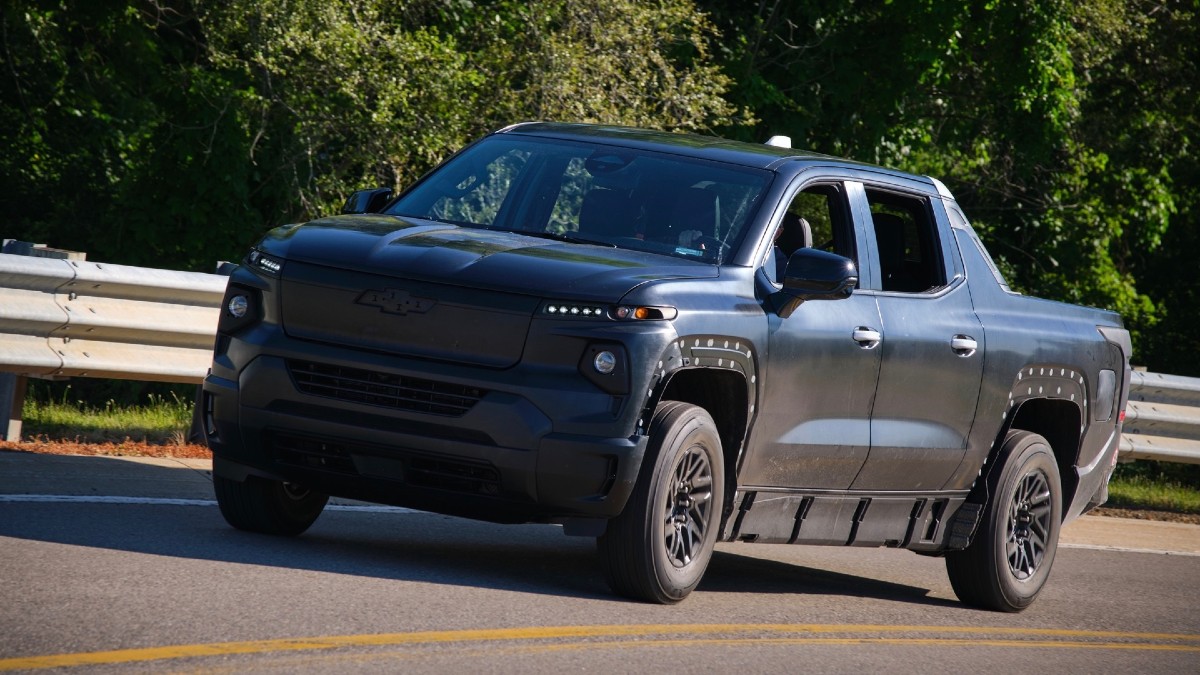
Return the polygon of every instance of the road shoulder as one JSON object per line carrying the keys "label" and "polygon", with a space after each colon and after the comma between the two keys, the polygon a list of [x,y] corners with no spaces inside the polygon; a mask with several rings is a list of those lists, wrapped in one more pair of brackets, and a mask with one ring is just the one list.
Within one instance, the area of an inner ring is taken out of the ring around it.
{"label": "road shoulder", "polygon": [[1200,555],[1200,525],[1089,515],[1080,518],[1064,527],[1060,539],[1061,544],[1073,547],[1081,547],[1144,551],[1193,555]]}

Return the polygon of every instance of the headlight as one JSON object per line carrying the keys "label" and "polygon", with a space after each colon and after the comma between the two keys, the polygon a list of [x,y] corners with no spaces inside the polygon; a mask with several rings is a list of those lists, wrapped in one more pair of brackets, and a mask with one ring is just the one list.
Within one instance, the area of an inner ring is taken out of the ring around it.
{"label": "headlight", "polygon": [[555,316],[566,316],[590,318],[598,318],[606,315],[606,308],[599,305],[595,305],[575,303],[569,303],[551,302],[544,305],[543,313]]}
{"label": "headlight", "polygon": [[620,306],[614,311],[614,315],[617,319],[626,320],[644,321],[653,320],[672,320],[676,318],[678,314],[677,308],[671,307],[634,306]]}
{"label": "headlight", "polygon": [[281,259],[266,255],[256,249],[252,249],[247,257],[247,264],[252,268],[266,273],[272,276],[277,276],[281,270],[283,262]]}
{"label": "headlight", "polygon": [[539,312],[542,316],[549,316],[557,318],[573,318],[590,319],[603,318],[621,321],[641,321],[674,320],[678,315],[678,311],[675,307],[665,306],[620,306],[614,307],[597,304],[561,301],[548,301],[543,304]]}

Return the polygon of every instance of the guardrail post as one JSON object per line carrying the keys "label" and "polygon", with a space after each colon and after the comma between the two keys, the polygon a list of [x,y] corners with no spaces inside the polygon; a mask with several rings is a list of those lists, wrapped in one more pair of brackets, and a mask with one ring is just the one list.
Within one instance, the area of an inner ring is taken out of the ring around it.
{"label": "guardrail post", "polygon": [[[4,417],[0,424],[0,430],[4,431],[3,440],[13,442],[20,442],[23,423],[23,407],[28,383],[27,376],[8,373],[0,373],[0,412]],[[45,244],[38,244],[11,239],[3,239],[0,243],[0,252],[13,255],[80,261],[86,260],[86,252],[72,251],[47,247]]]}
{"label": "guardrail post", "polygon": [[24,400],[27,388],[27,377],[5,373],[0,375],[0,413],[4,413],[3,426],[4,433],[3,440],[11,442],[20,442],[23,420],[22,416]]}

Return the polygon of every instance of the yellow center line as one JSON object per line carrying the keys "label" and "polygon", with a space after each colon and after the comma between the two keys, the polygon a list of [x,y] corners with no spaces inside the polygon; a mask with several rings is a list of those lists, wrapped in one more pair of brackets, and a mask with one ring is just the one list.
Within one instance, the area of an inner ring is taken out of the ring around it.
{"label": "yellow center line", "polygon": [[1182,652],[1200,652],[1200,645],[1121,642],[1098,642],[1000,639],[849,637],[845,638],[817,637],[765,638],[713,638],[675,639],[633,642],[629,641],[578,642],[531,645],[524,645],[507,649],[508,653],[533,653],[582,650],[604,648],[638,648],[729,646],[841,646],[856,645],[1002,647],[1075,649],[1101,649]]}
{"label": "yellow center line", "polygon": [[[134,663],[159,660],[323,650],[351,647],[363,647],[567,639],[572,638],[642,638],[677,635],[712,636],[755,632],[763,637],[702,637],[632,642],[616,640],[528,646],[531,651],[621,646],[661,646],[735,644],[802,644],[847,645],[858,644],[976,646],[1109,649],[1200,652],[1200,634],[1188,634],[998,627],[844,624],[668,624],[537,627],[456,630],[292,638],[154,647],[0,659],[0,671]],[[862,634],[1007,635],[1030,639],[974,639],[943,637],[812,637],[820,634]],[[792,637],[767,637],[784,632]]]}

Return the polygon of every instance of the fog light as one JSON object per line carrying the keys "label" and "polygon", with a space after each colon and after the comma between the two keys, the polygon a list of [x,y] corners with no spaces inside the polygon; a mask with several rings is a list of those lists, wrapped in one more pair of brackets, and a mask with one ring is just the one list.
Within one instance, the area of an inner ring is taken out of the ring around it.
{"label": "fog light", "polygon": [[611,374],[616,369],[617,359],[613,352],[605,350],[597,353],[594,358],[593,365],[596,371],[605,375]]}
{"label": "fog light", "polygon": [[249,299],[244,295],[234,295],[228,302],[226,308],[229,315],[236,319],[242,318],[247,314],[249,307]]}

